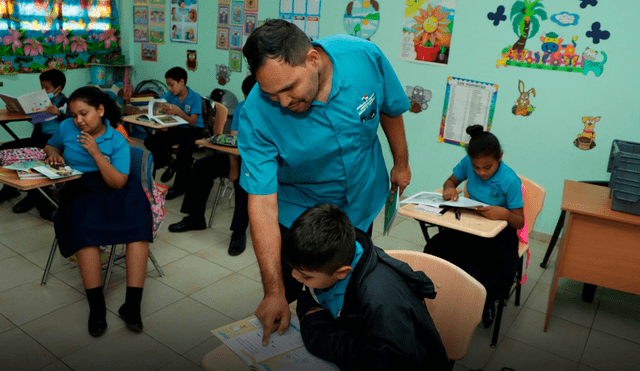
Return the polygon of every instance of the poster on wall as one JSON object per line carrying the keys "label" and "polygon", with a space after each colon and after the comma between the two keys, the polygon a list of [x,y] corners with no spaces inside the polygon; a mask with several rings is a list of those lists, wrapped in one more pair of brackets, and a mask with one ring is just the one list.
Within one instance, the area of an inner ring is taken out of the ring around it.
{"label": "poster on wall", "polygon": [[491,129],[497,96],[498,85],[489,83],[454,77],[449,76],[447,82],[443,112],[438,141],[465,147],[471,137],[466,132],[467,127],[473,125],[482,125],[485,131],[489,131]]}
{"label": "poster on wall", "polygon": [[[511,6],[509,21],[504,18],[506,26],[502,26],[509,38],[504,40],[509,43],[499,53],[496,68],[511,66],[537,69],[545,71],[555,71],[581,73],[586,76],[591,72],[598,78],[604,71],[604,66],[607,61],[607,54],[602,47],[595,45],[610,38],[611,33],[598,21],[587,24],[580,21],[580,12],[587,12],[576,6],[569,9],[560,8],[564,3],[549,3],[547,8],[541,1],[517,1]],[[599,8],[603,10],[602,6],[596,7],[598,1],[591,3],[595,11],[589,7],[590,17],[597,17]],[[489,12],[487,17],[495,21],[496,13]]]}
{"label": "poster on wall", "polygon": [[165,44],[165,9],[166,9],[164,5],[149,5],[149,17],[150,39],[151,43],[161,44]]}
{"label": "poster on wall", "polygon": [[405,5],[404,18],[400,47],[400,60],[442,65],[447,65],[450,53],[451,40],[455,14],[456,0],[428,0],[424,1],[407,1]]}
{"label": "poster on wall", "polygon": [[157,61],[157,45],[155,44],[143,44],[145,43],[141,44],[141,60],[144,61],[153,61],[153,62]]}
{"label": "poster on wall", "polygon": [[346,11],[343,17],[344,27],[348,34],[354,36],[369,40],[371,36],[375,33],[379,25],[380,19],[379,6],[379,2],[375,0],[365,1],[354,0],[347,3]]}
{"label": "poster on wall", "polygon": [[280,0],[279,14],[279,18],[295,24],[312,40],[317,40],[319,37],[319,30],[320,16],[321,0]]}
{"label": "poster on wall", "polygon": [[197,25],[198,13],[197,0],[171,0],[170,26],[171,30],[171,41],[176,42],[193,43],[197,43]]}

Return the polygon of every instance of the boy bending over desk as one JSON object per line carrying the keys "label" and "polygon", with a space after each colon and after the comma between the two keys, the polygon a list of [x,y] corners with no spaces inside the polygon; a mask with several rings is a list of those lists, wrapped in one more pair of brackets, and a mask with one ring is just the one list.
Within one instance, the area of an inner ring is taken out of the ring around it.
{"label": "boy bending over desk", "polygon": [[[193,160],[192,155],[196,148],[195,141],[204,137],[204,124],[202,116],[202,99],[200,95],[192,90],[187,85],[187,71],[180,67],[173,67],[166,72],[165,77],[169,91],[160,98],[166,100],[171,106],[162,110],[167,114],[176,115],[187,121],[189,125],[182,125],[170,128],[165,131],[160,131],[146,138],[144,142],[145,147],[153,154],[155,168],[168,167],[161,177],[162,182],[169,182],[175,173],[176,177],[172,188],[168,192],[166,198],[169,200],[177,197],[185,193],[187,186],[189,173]],[[179,144],[175,160],[172,159],[171,149],[174,144]]]}
{"label": "boy bending over desk", "polygon": [[305,346],[314,355],[337,364],[341,370],[363,370],[418,369],[441,370],[450,369],[447,356],[439,334],[424,303],[424,298],[434,298],[436,294],[432,281],[422,272],[415,272],[405,263],[390,257],[381,249],[375,246],[367,234],[354,228],[346,214],[335,205],[322,204],[307,210],[295,221],[284,237],[282,245],[282,257],[293,269],[292,276],[305,285],[297,304],[297,312],[301,325],[301,332]]}

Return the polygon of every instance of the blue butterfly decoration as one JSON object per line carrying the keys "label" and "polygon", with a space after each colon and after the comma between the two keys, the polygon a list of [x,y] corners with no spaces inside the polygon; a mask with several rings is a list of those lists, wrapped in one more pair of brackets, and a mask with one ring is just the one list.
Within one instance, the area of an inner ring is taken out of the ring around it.
{"label": "blue butterfly decoration", "polygon": [[597,6],[598,0],[580,0],[581,2],[581,3],[580,7],[584,9],[585,8],[589,5],[594,6],[595,8],[596,4]]}
{"label": "blue butterfly decoration", "polygon": [[591,27],[591,31],[586,31],[586,36],[592,38],[594,44],[598,44],[601,40],[605,40],[609,38],[610,36],[610,32],[605,30],[600,30],[601,26],[600,22],[594,22]]}
{"label": "blue butterfly decoration", "polygon": [[498,26],[500,22],[501,21],[505,21],[507,17],[504,15],[505,7],[501,5],[499,5],[495,13],[491,12],[489,12],[487,16],[489,20],[493,21],[494,26]]}

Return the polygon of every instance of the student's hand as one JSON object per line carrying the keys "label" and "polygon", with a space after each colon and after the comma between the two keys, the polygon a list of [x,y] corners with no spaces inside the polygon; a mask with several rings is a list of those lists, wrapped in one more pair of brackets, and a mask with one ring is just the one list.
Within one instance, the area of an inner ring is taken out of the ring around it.
{"label": "student's hand", "polygon": [[60,111],[57,107],[52,104],[48,106],[46,110],[47,113],[57,116],[59,116],[61,112]]}
{"label": "student's hand", "polygon": [[47,165],[64,165],[65,163],[64,158],[59,154],[57,153],[53,153],[51,154],[45,158],[44,163]]}
{"label": "student's hand", "polygon": [[498,206],[487,206],[485,207],[479,207],[475,209],[479,214],[488,219],[493,220],[506,220],[507,218],[505,214],[509,212],[508,210],[502,207]]}
{"label": "student's hand", "polygon": [[445,188],[443,191],[443,199],[449,201],[455,201],[458,199],[459,195],[462,191],[463,190],[459,190],[456,188],[450,187],[452,188]]}
{"label": "student's hand", "polygon": [[175,115],[179,115],[183,112],[181,108],[177,106],[172,104],[167,104],[163,109],[163,110],[166,114]]}
{"label": "student's hand", "polygon": [[259,319],[263,326],[263,338],[262,345],[264,346],[268,345],[271,333],[277,330],[280,335],[289,327],[291,315],[289,305],[284,294],[266,294],[255,313],[256,317]]}
{"label": "student's hand", "polygon": [[77,136],[79,142],[81,147],[86,149],[89,154],[93,157],[96,155],[101,153],[95,140],[91,135],[85,132],[81,132],[81,134]]}

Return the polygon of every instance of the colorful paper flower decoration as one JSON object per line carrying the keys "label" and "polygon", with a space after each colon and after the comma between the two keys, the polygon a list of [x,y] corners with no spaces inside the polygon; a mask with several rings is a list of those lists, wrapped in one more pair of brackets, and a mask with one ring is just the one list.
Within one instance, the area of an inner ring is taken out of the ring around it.
{"label": "colorful paper flower decoration", "polygon": [[429,40],[431,46],[435,46],[437,39],[441,38],[443,34],[448,32],[448,26],[450,22],[445,18],[448,16],[448,12],[441,12],[441,8],[439,4],[435,9],[429,3],[427,10],[420,8],[419,7],[420,15],[413,17],[417,23],[411,26],[413,29],[417,30],[414,42],[418,45],[426,45]]}

